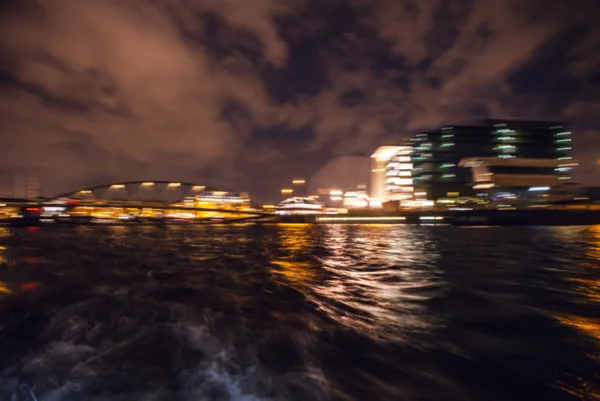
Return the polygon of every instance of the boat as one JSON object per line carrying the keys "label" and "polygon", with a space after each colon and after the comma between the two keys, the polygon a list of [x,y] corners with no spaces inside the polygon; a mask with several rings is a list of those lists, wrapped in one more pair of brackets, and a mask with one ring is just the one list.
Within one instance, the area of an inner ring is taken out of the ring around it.
{"label": "boat", "polygon": [[292,197],[283,201],[276,206],[275,209],[276,214],[285,216],[286,215],[312,215],[324,213],[325,209],[323,204],[310,197]]}

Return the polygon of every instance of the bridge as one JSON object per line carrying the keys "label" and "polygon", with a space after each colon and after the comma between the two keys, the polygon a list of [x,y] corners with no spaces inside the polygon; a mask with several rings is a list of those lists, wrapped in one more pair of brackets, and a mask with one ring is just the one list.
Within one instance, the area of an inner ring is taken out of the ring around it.
{"label": "bridge", "polygon": [[95,186],[59,194],[50,198],[38,199],[0,199],[0,220],[14,222],[20,219],[30,220],[37,219],[42,223],[71,222],[107,223],[114,222],[166,222],[171,221],[184,222],[228,222],[261,220],[272,217],[270,213],[252,207],[248,193],[233,192],[188,182],[156,181],[128,181]]}

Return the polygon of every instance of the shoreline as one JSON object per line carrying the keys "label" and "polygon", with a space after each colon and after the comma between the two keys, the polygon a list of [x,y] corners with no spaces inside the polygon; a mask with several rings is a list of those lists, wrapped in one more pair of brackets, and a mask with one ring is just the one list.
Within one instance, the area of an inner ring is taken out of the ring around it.
{"label": "shoreline", "polygon": [[95,221],[91,218],[64,218],[60,219],[32,217],[13,218],[0,221],[0,225],[14,227],[53,227],[151,225],[156,226],[179,225],[238,224],[242,223],[247,224],[396,224],[429,225],[478,226],[570,226],[595,225],[600,224],[600,210],[554,210],[550,209],[528,210],[517,210],[481,210],[459,211],[436,211],[372,212],[365,211],[339,215],[306,215],[272,216],[253,219],[212,220],[152,219],[122,220],[99,220]]}

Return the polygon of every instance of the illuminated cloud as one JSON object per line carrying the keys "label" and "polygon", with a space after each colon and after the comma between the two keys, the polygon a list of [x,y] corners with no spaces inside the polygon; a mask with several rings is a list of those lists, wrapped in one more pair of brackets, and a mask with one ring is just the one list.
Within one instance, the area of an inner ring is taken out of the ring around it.
{"label": "illuminated cloud", "polygon": [[[563,1],[494,1],[335,0],[324,2],[310,0],[100,1],[52,0],[36,3],[20,3],[0,16],[0,142],[0,169],[32,171],[41,176],[46,194],[111,179],[147,179],[210,180],[210,184],[258,192],[259,197],[271,197],[292,175],[311,176],[332,156],[367,155],[379,144],[397,141],[420,129],[487,116],[573,120],[576,140],[592,144],[598,134],[600,44],[593,1],[582,0],[576,8]],[[575,153],[584,159],[583,180],[593,184],[597,158],[575,143]]]}

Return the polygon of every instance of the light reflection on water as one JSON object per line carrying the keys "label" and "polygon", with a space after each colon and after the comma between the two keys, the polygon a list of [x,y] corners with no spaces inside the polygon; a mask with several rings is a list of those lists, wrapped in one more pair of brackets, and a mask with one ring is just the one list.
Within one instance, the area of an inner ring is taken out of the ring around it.
{"label": "light reflection on water", "polygon": [[151,400],[321,400],[469,400],[594,399],[600,364],[599,284],[600,227],[486,228],[477,230],[448,227],[422,227],[398,225],[275,225],[257,226],[240,224],[199,227],[81,227],[72,230],[44,229],[35,231],[0,229],[0,378],[0,399],[30,400],[32,391],[40,400]]}
{"label": "light reflection on water", "polygon": [[330,253],[318,258],[319,266],[327,272],[327,277],[313,288],[313,295],[308,297],[333,320],[342,325],[380,340],[396,342],[409,331],[424,333],[437,323],[437,319],[426,311],[421,303],[429,299],[432,292],[440,290],[441,282],[436,266],[437,260],[435,246],[412,232],[408,226],[362,226],[354,236],[357,227],[352,227],[349,231],[342,226],[327,226],[325,247]]}

